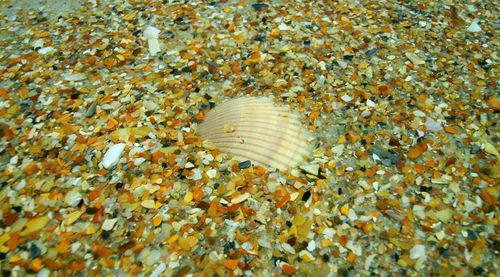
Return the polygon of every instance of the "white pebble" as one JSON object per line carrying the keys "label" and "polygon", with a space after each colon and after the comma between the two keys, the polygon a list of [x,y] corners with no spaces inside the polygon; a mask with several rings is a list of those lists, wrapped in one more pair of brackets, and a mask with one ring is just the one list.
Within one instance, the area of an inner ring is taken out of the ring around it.
{"label": "white pebble", "polygon": [[237,204],[242,202],[249,198],[250,198],[251,194],[247,192],[241,195],[237,196],[231,200],[231,204]]}
{"label": "white pebble", "polygon": [[421,258],[421,257],[425,257],[425,246],[423,245],[415,245],[410,251],[410,258],[415,260]]}
{"label": "white pebble", "polygon": [[112,218],[114,219],[106,219],[103,223],[101,228],[105,231],[109,231],[112,230],[118,219],[116,218]]}
{"label": "white pebble", "polygon": [[282,243],[281,245],[283,249],[287,252],[292,253],[290,254],[295,254],[296,252],[295,250],[290,244],[286,243]]}
{"label": "white pebble", "polygon": [[166,267],[165,263],[160,263],[156,269],[151,273],[150,277],[157,277],[161,275],[166,268]]}
{"label": "white pebble", "polygon": [[425,124],[428,131],[435,132],[441,131],[443,129],[441,125],[442,124],[440,124],[431,118],[429,117],[427,117]]}
{"label": "white pebble", "polygon": [[202,173],[200,169],[198,168],[197,168],[193,170],[192,180],[201,180],[202,178]]}
{"label": "white pebble", "polygon": [[217,171],[216,169],[211,169],[206,172],[206,173],[209,178],[212,179],[216,177]]}
{"label": "white pebble", "polygon": [[319,169],[319,165],[315,164],[311,164],[307,165],[304,165],[300,167],[302,169],[308,173],[315,175],[318,175]]}
{"label": "white pebble", "polygon": [[313,252],[316,248],[316,242],[313,240],[311,240],[308,244],[307,249],[308,251]]}
{"label": "white pebble", "polygon": [[376,107],[376,103],[369,99],[366,101],[366,105],[369,107]]}
{"label": "white pebble", "polygon": [[149,200],[145,200],[141,202],[141,206],[144,206],[142,207],[146,208],[150,209],[155,208],[155,201],[151,199],[147,199]]}
{"label": "white pebble", "polygon": [[43,55],[49,54],[55,52],[57,52],[55,51],[57,50],[52,47],[43,47],[38,50],[38,54],[39,53]]}
{"label": "white pebble", "polygon": [[64,203],[69,206],[73,206],[73,207],[79,204],[82,198],[82,194],[80,192],[78,188],[74,188],[72,189],[66,193],[64,200]]}
{"label": "white pebble", "polygon": [[353,98],[346,94],[342,96],[341,99],[345,102],[350,102]]}
{"label": "white pebble", "polygon": [[118,162],[122,154],[125,147],[125,144],[121,143],[120,144],[116,144],[110,147],[105,154],[101,163],[104,168],[108,169],[113,167],[118,164]]}
{"label": "white pebble", "polygon": [[478,25],[478,20],[476,19],[474,19],[467,29],[467,31],[472,32],[480,32],[482,30],[479,24]]}

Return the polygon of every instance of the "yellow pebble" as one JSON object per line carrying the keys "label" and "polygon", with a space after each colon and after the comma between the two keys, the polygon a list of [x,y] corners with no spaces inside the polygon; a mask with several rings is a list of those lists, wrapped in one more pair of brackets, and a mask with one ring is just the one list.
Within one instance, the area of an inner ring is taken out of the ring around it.
{"label": "yellow pebble", "polygon": [[348,216],[348,208],[346,206],[342,206],[340,209],[341,214],[345,216]]}
{"label": "yellow pebble", "polygon": [[192,192],[188,192],[188,194],[187,192],[184,198],[184,202],[188,203],[192,201],[193,199],[193,194]]}
{"label": "yellow pebble", "polygon": [[67,216],[65,220],[66,224],[66,225],[70,225],[74,223],[77,219],[78,220],[83,213],[82,211],[75,211],[73,212]]}

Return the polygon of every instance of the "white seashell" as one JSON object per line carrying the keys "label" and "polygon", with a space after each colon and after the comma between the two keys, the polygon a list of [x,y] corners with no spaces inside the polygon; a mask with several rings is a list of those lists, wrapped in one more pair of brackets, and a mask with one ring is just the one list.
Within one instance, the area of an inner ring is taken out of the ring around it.
{"label": "white seashell", "polygon": [[288,107],[275,105],[270,97],[241,97],[223,103],[207,113],[204,121],[199,126],[198,132],[203,139],[213,144],[224,152],[231,153],[236,160],[241,161],[251,160],[253,164],[264,165],[283,170],[297,165],[310,155],[309,134],[307,128],[301,123],[299,115],[291,112]]}

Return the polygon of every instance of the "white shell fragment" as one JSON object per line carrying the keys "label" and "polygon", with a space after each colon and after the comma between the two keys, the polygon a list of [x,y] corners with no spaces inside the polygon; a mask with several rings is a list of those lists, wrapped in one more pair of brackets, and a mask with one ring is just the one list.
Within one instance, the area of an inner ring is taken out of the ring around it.
{"label": "white shell fragment", "polygon": [[150,55],[153,56],[157,54],[157,53],[161,51],[158,39],[160,31],[160,30],[152,26],[148,26],[145,30],[143,35],[145,39],[146,39],[148,43],[148,47]]}
{"label": "white shell fragment", "polygon": [[265,165],[283,170],[297,165],[310,155],[311,149],[308,142],[309,136],[307,129],[301,122],[299,115],[290,112],[288,107],[275,105],[270,97],[242,97],[225,102],[207,113],[204,121],[200,124],[198,132],[203,139],[212,143],[224,152],[231,153],[236,160],[241,161],[251,160],[253,164]]}
{"label": "white shell fragment", "polygon": [[101,163],[103,167],[107,169],[111,168],[117,164],[122,154],[125,147],[125,144],[121,143],[120,144],[116,144],[110,147],[105,154]]}

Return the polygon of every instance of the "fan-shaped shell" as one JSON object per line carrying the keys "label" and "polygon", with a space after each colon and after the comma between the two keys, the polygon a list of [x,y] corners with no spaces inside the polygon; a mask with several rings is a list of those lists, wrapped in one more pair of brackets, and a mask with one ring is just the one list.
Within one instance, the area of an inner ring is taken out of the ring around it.
{"label": "fan-shaped shell", "polygon": [[230,153],[239,161],[251,160],[255,164],[264,165],[280,169],[285,169],[298,164],[310,155],[309,134],[307,128],[301,123],[299,115],[291,112],[288,107],[275,105],[270,97],[241,97],[222,103],[206,114],[205,119],[199,126],[198,133],[203,139],[211,142],[224,152]]}

